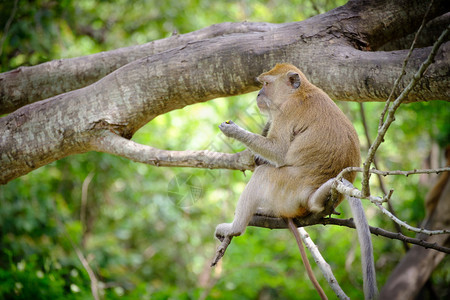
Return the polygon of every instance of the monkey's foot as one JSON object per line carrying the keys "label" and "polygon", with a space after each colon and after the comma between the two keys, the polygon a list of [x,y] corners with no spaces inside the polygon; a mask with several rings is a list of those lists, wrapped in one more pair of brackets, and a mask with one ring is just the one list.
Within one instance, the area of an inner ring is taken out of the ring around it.
{"label": "monkey's foot", "polygon": [[214,267],[224,255],[225,252],[227,248],[231,242],[232,238],[232,236],[227,236],[221,239],[222,242],[220,246],[217,248],[215,256],[211,264],[211,267]]}
{"label": "monkey's foot", "polygon": [[238,230],[235,228],[233,228],[233,223],[222,223],[217,226],[215,232],[215,237],[219,239],[221,241],[223,241],[225,237],[229,237],[238,236],[242,234],[243,232],[242,230]]}
{"label": "monkey's foot", "polygon": [[211,262],[211,267],[215,266],[218,262],[223,256],[233,237],[236,236],[243,234],[243,230],[236,230],[236,228],[233,228],[233,223],[222,223],[224,224],[220,224],[216,227],[215,236],[215,237],[221,241],[221,245],[217,248],[215,257],[214,258],[212,264]]}

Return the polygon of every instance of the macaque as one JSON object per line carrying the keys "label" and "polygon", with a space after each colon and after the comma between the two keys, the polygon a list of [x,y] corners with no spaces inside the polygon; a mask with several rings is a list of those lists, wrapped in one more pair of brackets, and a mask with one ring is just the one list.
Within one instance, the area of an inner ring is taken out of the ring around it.
{"label": "macaque", "polygon": [[[243,234],[254,213],[290,219],[322,212],[330,194],[330,189],[336,176],[345,168],[360,165],[359,139],[353,125],[326,93],[308,81],[304,74],[294,66],[289,64],[278,64],[271,70],[262,74],[257,78],[263,85],[256,99],[258,107],[262,113],[268,115],[269,120],[262,135],[252,133],[243,129],[231,121],[223,122],[219,127],[224,134],[241,142],[255,155],[256,168],[238,201],[233,223],[218,224],[215,234],[219,239]],[[351,182],[355,179],[356,173],[348,173],[344,178]],[[336,206],[344,199],[340,194]]]}

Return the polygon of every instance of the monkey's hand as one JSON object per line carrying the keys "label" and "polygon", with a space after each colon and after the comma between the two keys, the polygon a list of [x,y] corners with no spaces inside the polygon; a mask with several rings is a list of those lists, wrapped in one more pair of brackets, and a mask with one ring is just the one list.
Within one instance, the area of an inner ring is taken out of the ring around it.
{"label": "monkey's hand", "polygon": [[242,130],[241,128],[232,121],[230,120],[226,121],[219,125],[219,129],[228,137],[230,137],[235,138],[238,134],[238,132]]}
{"label": "monkey's hand", "polygon": [[242,234],[242,232],[240,232],[233,230],[232,223],[222,223],[217,226],[215,232],[215,237],[221,241],[223,241],[224,238],[228,236],[238,236]]}

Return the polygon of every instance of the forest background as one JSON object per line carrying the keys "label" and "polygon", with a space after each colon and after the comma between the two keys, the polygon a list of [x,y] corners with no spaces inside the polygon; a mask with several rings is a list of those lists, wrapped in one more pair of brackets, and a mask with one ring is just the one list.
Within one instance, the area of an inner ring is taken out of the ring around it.
{"label": "forest background", "polygon": [[[81,253],[97,277],[100,295],[106,299],[124,298],[181,299],[263,298],[282,299],[313,299],[317,296],[308,280],[291,234],[286,230],[272,230],[250,227],[243,237],[234,239],[221,264],[212,270],[209,266],[218,243],[212,236],[217,223],[231,221],[236,202],[251,174],[237,171],[178,168],[156,168],[104,153],[90,152],[65,158],[43,167],[0,187],[0,298],[33,299],[78,299],[91,298],[91,280],[80,259]],[[209,1],[205,0],[167,1],[68,0],[60,1],[1,1],[0,6],[0,54],[1,72],[61,58],[76,57],[149,42],[176,34],[194,31],[216,23],[245,21],[280,23],[300,21],[342,5],[345,1],[324,0],[310,1]],[[169,150],[207,150],[231,152],[244,150],[241,144],[224,138],[217,127],[223,120],[234,119],[250,131],[259,132],[266,121],[257,110],[254,93],[218,99],[161,115],[132,136],[135,142]],[[450,112],[446,102],[434,101],[403,105],[396,115],[396,120],[377,155],[380,169],[403,170],[442,165],[442,148],[448,140]],[[359,261],[359,250],[355,231],[345,227],[317,225],[306,229],[332,268],[339,283],[351,298],[362,298],[362,279]],[[399,218],[417,226],[425,218],[424,198],[437,175],[406,176],[392,176],[384,178],[387,185],[395,187],[393,203]],[[381,287],[405,251],[400,241],[373,236],[378,284]],[[339,106],[353,122],[360,137],[362,154],[366,153],[368,145],[365,136],[360,104],[353,102],[338,102]],[[450,264],[448,256],[433,273],[432,282],[439,295],[449,294]],[[384,103],[365,103],[364,108],[370,135],[375,138],[379,115]],[[366,211],[371,225],[394,231],[393,223],[368,204]],[[348,204],[344,203],[337,209],[346,217],[351,216]],[[323,286],[327,289],[325,281],[318,276]],[[373,190],[378,187],[374,179]]]}

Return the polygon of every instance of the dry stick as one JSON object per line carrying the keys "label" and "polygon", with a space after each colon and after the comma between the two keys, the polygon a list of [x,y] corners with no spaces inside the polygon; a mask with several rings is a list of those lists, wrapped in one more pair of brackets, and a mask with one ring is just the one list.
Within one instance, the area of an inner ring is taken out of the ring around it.
{"label": "dry stick", "polygon": [[330,266],[324,259],[319,251],[317,247],[312,240],[309,235],[303,227],[299,227],[298,232],[303,242],[311,254],[322,273],[329,284],[330,288],[334,291],[338,299],[350,299],[345,293],[339,285],[332,271]]}
{"label": "dry stick", "polygon": [[[372,144],[369,131],[364,107],[364,103],[360,102],[359,101],[360,113],[366,139],[368,145]],[[381,190],[385,196],[387,194],[387,190],[385,186],[384,182],[381,176],[379,174],[378,177]],[[379,169],[377,161],[376,156],[374,156],[373,163],[376,169]]]}
{"label": "dry stick", "polygon": [[363,197],[362,192],[355,188],[349,187],[340,181],[336,181],[336,185],[334,188],[341,193],[345,195],[351,196],[359,199],[366,198],[368,199],[380,209],[382,213],[386,215],[390,218],[395,222],[409,230],[418,233],[423,233],[428,235],[445,234],[449,234],[450,230],[426,230],[428,229],[414,227],[399,219],[393,215],[387,210],[382,206],[383,200],[382,198],[373,196]]}
{"label": "dry stick", "polygon": [[67,230],[63,222],[57,217],[57,221],[63,229],[63,232],[66,238],[70,243],[76,254],[89,276],[91,284],[91,290],[93,297],[95,300],[99,300],[98,284],[98,280],[94,272],[90,266],[87,260],[84,256],[82,252],[76,245],[73,241],[70,236],[67,232]]}
{"label": "dry stick", "polygon": [[84,248],[86,242],[87,224],[86,218],[86,214],[88,195],[88,191],[89,185],[95,174],[94,172],[90,172],[87,176],[83,182],[82,187],[81,203],[80,212],[80,221],[82,228],[82,235],[81,244]]}
{"label": "dry stick", "polygon": [[[425,248],[434,249],[434,250],[450,254],[450,248],[437,245],[436,243],[432,243],[416,238],[412,238],[404,235],[400,233],[396,233],[392,232],[376,227],[369,226],[370,232],[378,236],[382,236],[387,238],[394,239],[421,246]],[[320,222],[321,224],[326,225],[334,225],[343,226],[351,228],[356,228],[353,219],[324,218]]]}
{"label": "dry stick", "polygon": [[384,171],[373,169],[372,168],[369,172],[382,175],[384,176],[391,175],[402,175],[408,177],[409,175],[420,174],[431,174],[435,173],[438,174],[442,172],[450,172],[450,167],[442,167],[444,168],[430,169],[418,169],[406,171],[397,170],[393,171]]}
{"label": "dry stick", "polygon": [[69,239],[70,242],[83,266],[87,272],[91,282],[91,290],[93,297],[95,300],[99,300],[98,285],[98,281],[93,270],[90,267],[88,262],[83,255],[80,249],[74,244],[72,240]]}
{"label": "dry stick", "polygon": [[309,278],[312,283],[322,299],[328,299],[326,295],[317,280],[313,272],[305,251],[302,241],[296,226],[293,222],[292,218],[288,218],[287,221],[289,229],[290,229],[294,236],[297,242],[298,247],[300,251],[301,257]]}
{"label": "dry stick", "polygon": [[[386,112],[382,112],[382,118],[380,118],[380,125],[378,130],[378,134],[374,142],[370,147],[368,153],[367,158],[363,165],[364,170],[362,184],[362,193],[365,197],[370,194],[369,181],[370,174],[368,171],[374,158],[375,153],[380,145],[384,140],[387,130],[395,119],[394,115],[400,105],[409,93],[415,86],[422,77],[424,72],[433,61],[438,49],[445,39],[445,37],[448,33],[450,25],[442,33],[433,46],[429,55],[425,62],[421,65],[419,69],[414,75],[412,79],[408,85],[396,99],[393,103],[392,107],[390,107],[390,100],[386,103],[385,108],[387,111],[387,117],[384,123],[382,121],[384,118]],[[402,70],[402,74],[405,72],[406,64],[411,54],[414,47],[414,42],[404,63]],[[432,1],[422,22],[423,23],[425,22],[425,18],[432,4]],[[416,39],[420,30],[424,27],[422,25],[416,35]]]}
{"label": "dry stick", "polygon": [[401,220],[395,216],[383,207],[381,203],[377,201],[370,201],[373,203],[382,211],[382,213],[386,215],[395,222],[409,230],[418,233],[423,233],[427,235],[449,234],[450,234],[450,230],[426,230],[428,229],[414,227]]}
{"label": "dry stick", "polygon": [[[359,103],[360,109],[360,113],[363,125],[365,135],[367,142],[368,145],[372,145],[370,135],[368,128],[368,125],[366,119],[364,108],[364,104],[363,103]],[[381,175],[377,173],[377,175],[382,193],[386,196],[388,193],[386,188],[384,184],[384,181]],[[390,212],[394,215],[396,215],[395,211],[392,205],[391,201],[387,200],[388,208]],[[401,226],[394,222],[393,223],[395,228],[397,232],[402,233],[402,231]],[[376,156],[374,156],[373,161],[374,167],[379,170],[377,161]],[[405,251],[409,251],[409,247],[407,243],[403,241],[403,246],[405,250]],[[386,198],[386,199],[390,199],[390,196]],[[390,97],[392,95],[392,91],[391,93]],[[392,193],[392,190],[389,192]]]}
{"label": "dry stick", "polygon": [[[440,246],[435,243],[431,243],[417,238],[408,237],[402,234],[389,231],[376,227],[369,227],[371,233],[377,235],[392,239],[394,239],[417,245],[450,254],[450,248]],[[352,219],[324,218],[306,221],[305,223],[304,218],[295,218],[293,221],[297,227],[305,227],[319,224],[326,225],[334,225],[345,226],[351,228],[355,228],[355,225]],[[248,226],[250,226],[273,229],[285,229],[288,227],[282,218],[254,215]]]}
{"label": "dry stick", "polygon": [[[417,169],[405,171],[398,170],[390,171],[385,171],[374,169],[370,169],[369,172],[372,173],[384,176],[393,175],[402,175],[406,177],[410,175],[421,174],[435,174],[433,173],[439,174],[443,172],[450,172],[450,167],[442,167],[444,168],[428,169]],[[341,180],[345,174],[349,173],[350,172],[364,172],[364,169],[359,167],[349,167],[345,169],[344,169],[340,172],[336,178],[336,180]]]}

